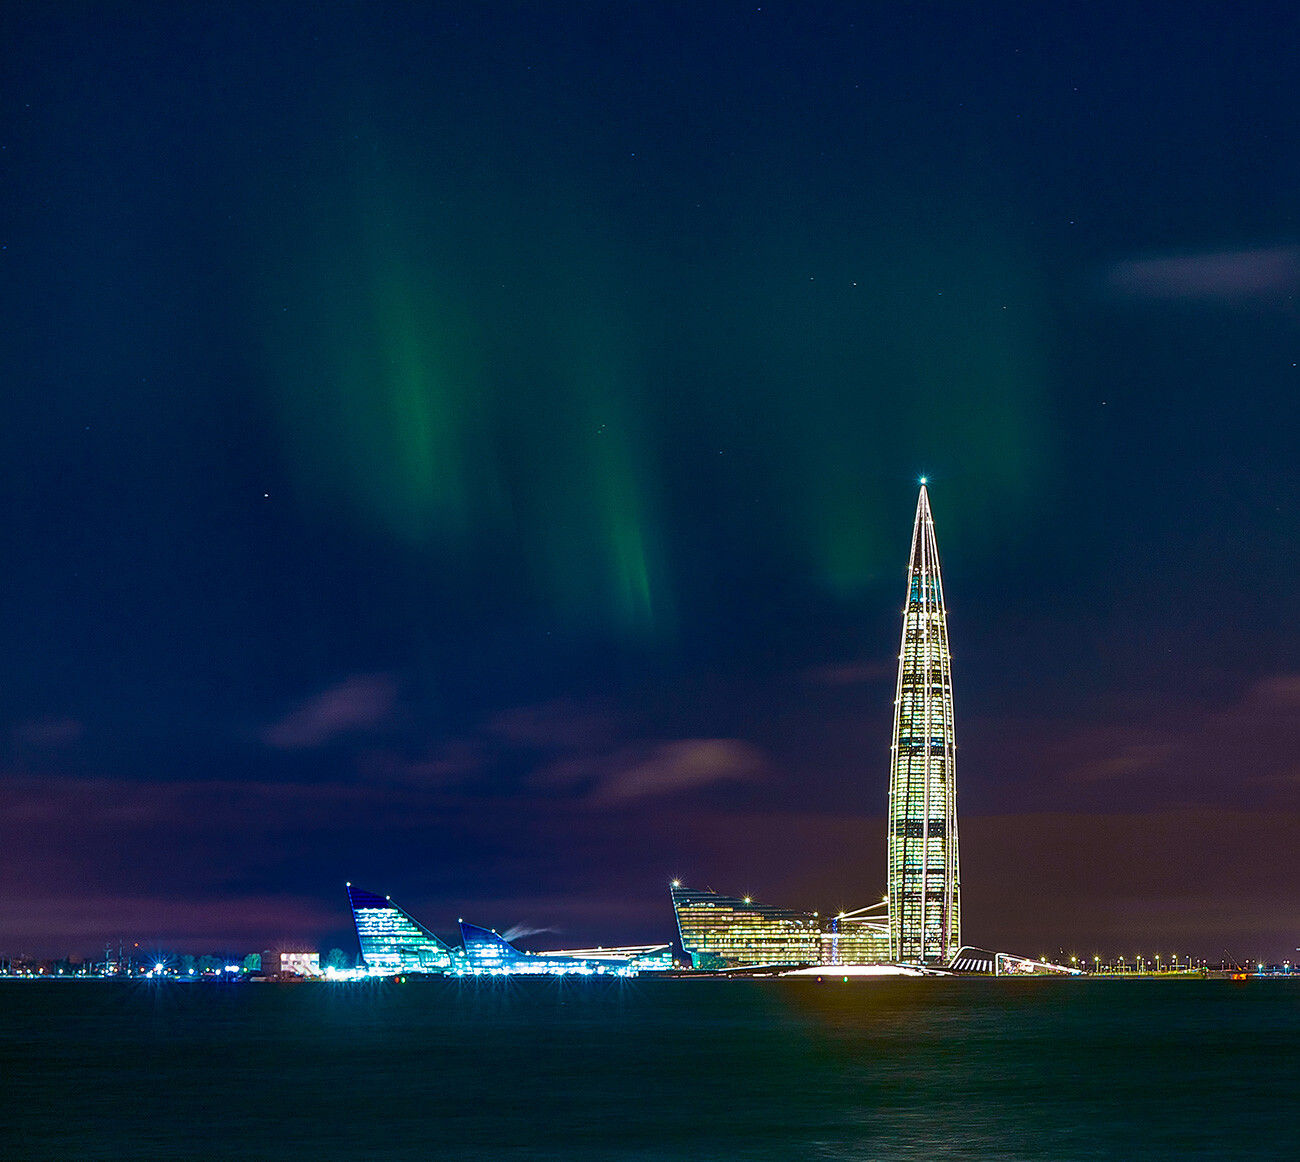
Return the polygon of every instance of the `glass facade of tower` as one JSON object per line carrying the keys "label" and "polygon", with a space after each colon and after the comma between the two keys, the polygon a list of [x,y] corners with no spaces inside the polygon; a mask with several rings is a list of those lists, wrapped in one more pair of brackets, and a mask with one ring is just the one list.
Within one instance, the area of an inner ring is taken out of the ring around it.
{"label": "glass facade of tower", "polygon": [[960,898],[955,779],[955,750],[950,656],[940,567],[927,489],[922,484],[915,517],[899,662],[891,759],[888,872],[891,959],[905,963],[946,963],[960,947]]}

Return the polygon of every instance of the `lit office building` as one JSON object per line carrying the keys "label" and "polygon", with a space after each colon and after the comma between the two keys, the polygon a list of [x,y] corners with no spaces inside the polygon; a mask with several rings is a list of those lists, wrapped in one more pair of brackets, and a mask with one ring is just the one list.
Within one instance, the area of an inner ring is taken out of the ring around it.
{"label": "lit office building", "polygon": [[688,889],[674,881],[670,891],[683,948],[696,970],[715,971],[753,967],[881,964],[889,960],[889,930],[885,902],[849,912],[823,916],[818,913],[759,904],[753,900]]}
{"label": "lit office building", "polygon": [[453,961],[452,950],[389,899],[354,887],[349,882],[347,890],[358,938],[362,961],[369,972],[375,975],[388,975],[406,972],[446,972],[452,969]]}
{"label": "lit office building", "polygon": [[258,958],[258,972],[268,976],[310,978],[320,976],[321,972],[318,952],[305,950],[280,950],[265,950]]}
{"label": "lit office building", "polygon": [[922,481],[915,518],[899,662],[891,761],[888,849],[888,887],[891,960],[922,965],[947,962],[961,946],[953,709],[950,659],[940,567],[927,489]]}
{"label": "lit office building", "polygon": [[756,903],[752,900],[687,889],[675,882],[670,889],[683,951],[689,954],[696,969],[713,970],[766,965],[806,965],[819,963],[822,955],[821,923],[817,914]]}

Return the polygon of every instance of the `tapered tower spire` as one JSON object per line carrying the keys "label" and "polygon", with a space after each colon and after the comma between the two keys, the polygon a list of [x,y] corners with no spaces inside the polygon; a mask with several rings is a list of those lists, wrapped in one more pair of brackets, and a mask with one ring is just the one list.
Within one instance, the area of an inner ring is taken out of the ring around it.
{"label": "tapered tower spire", "polygon": [[960,891],[955,783],[955,754],[951,670],[942,580],[927,489],[922,479],[913,532],[899,662],[891,759],[888,875],[891,959],[908,963],[946,963],[960,946]]}

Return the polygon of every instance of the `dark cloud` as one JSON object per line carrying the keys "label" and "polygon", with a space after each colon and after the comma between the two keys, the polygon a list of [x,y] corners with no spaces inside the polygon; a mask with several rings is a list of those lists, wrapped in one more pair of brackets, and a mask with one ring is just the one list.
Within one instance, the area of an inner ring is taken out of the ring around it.
{"label": "dark cloud", "polygon": [[1159,810],[1177,806],[1207,806],[1300,809],[1300,676],[1287,673],[1261,678],[1224,705],[1188,707],[1171,701],[1135,700],[1136,713],[1116,712],[1112,721],[1098,724],[1073,721],[996,719],[971,722],[965,735],[972,776],[979,785],[989,770],[998,771],[997,803],[1030,809],[1071,806],[1090,811],[1108,806]]}
{"label": "dark cloud", "polygon": [[601,773],[590,799],[599,805],[616,805],[650,796],[671,794],[721,782],[751,779],[762,773],[766,765],[763,755],[756,747],[737,739],[685,739],[658,745],[643,757],[625,766],[617,765]]}
{"label": "dark cloud", "polygon": [[560,699],[549,702],[512,708],[495,715],[487,724],[487,732],[514,747],[542,750],[584,751],[607,744],[616,734],[618,725],[608,706],[596,701],[580,701],[573,699]]}
{"label": "dark cloud", "polygon": [[1198,301],[1230,303],[1285,299],[1300,290],[1300,246],[1276,246],[1256,249],[1165,256],[1120,262],[1110,269],[1108,281],[1113,292],[1121,297],[1190,302]]}
{"label": "dark cloud", "polygon": [[69,717],[54,716],[25,722],[14,728],[13,734],[15,742],[22,746],[42,748],[57,748],[69,746],[79,741],[85,733],[85,725],[82,721]]}
{"label": "dark cloud", "polygon": [[647,798],[673,795],[720,783],[751,780],[762,776],[768,764],[760,749],[740,739],[689,739],[628,745],[603,753],[570,756],[551,763],[534,774],[530,782],[540,788],[578,791],[589,804],[606,807],[623,805]]}
{"label": "dark cloud", "polygon": [[454,740],[444,743],[431,745],[414,757],[392,750],[368,750],[358,757],[358,771],[363,778],[374,781],[403,783],[428,787],[451,786],[470,782],[493,767],[498,758],[477,740]]}
{"label": "dark cloud", "polygon": [[268,746],[285,750],[318,748],[342,735],[373,729],[385,723],[391,715],[397,694],[396,682],[391,675],[379,673],[354,675],[302,703],[284,718],[262,731],[262,739]]}

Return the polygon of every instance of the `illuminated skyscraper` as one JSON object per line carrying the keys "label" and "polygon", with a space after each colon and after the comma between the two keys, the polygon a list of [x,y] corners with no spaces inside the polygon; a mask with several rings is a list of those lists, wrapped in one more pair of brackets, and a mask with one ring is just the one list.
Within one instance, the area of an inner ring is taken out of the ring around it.
{"label": "illuminated skyscraper", "polygon": [[903,619],[891,755],[888,872],[891,959],[907,963],[945,963],[960,949],[960,890],[955,779],[955,749],[950,657],[939,560],[927,490],[923,479],[916,512],[909,566],[908,593]]}

